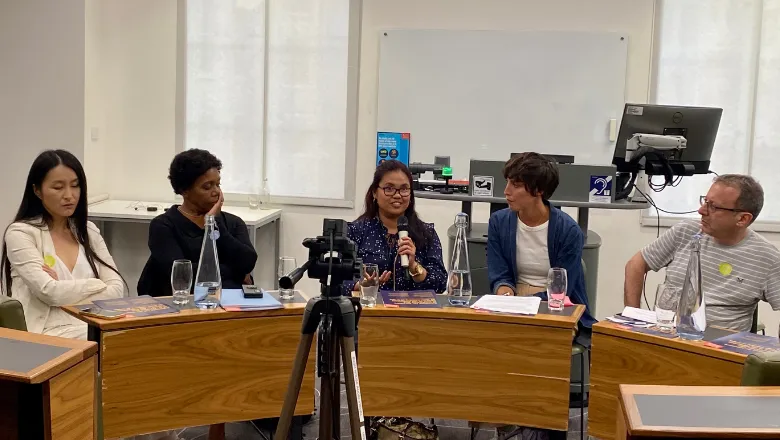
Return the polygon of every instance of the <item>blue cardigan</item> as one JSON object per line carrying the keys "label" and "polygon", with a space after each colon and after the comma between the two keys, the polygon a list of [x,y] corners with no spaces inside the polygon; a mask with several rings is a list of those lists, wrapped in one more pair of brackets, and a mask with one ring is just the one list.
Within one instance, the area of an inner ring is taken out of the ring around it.
{"label": "blue cardigan", "polygon": [[[582,325],[589,328],[596,322],[590,313],[581,261],[584,242],[584,236],[578,224],[569,215],[545,202],[550,209],[550,214],[547,241],[549,258],[551,267],[561,267],[567,269],[568,281],[568,295],[573,303],[586,305],[586,310],[581,319]],[[516,260],[516,235],[518,218],[516,212],[506,208],[492,214],[489,221],[487,254],[488,272],[491,291],[495,293],[500,286],[508,286],[515,290],[517,277]],[[536,294],[546,301],[546,291]]]}

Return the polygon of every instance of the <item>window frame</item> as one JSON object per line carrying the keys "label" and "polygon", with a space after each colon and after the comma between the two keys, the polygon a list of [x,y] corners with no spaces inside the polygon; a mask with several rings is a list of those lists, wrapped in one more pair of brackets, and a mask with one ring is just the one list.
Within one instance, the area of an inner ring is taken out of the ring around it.
{"label": "window frame", "polygon": [[[657,0],[656,4],[652,29],[650,71],[647,102],[654,103],[657,95],[660,49],[661,29],[663,25],[661,21],[665,0]],[[685,219],[696,219],[698,216],[670,215],[658,212],[652,206],[641,211],[640,226],[644,228],[655,228],[659,227],[666,228],[670,227]],[[754,81],[753,88],[750,99],[750,123],[748,129],[750,143],[744,153],[747,157],[748,174],[753,166],[753,158],[755,119],[755,114],[757,102],[758,84]],[[749,227],[753,230],[761,232],[780,232],[780,220],[772,220],[766,221],[758,220]],[[753,50],[754,68],[753,74],[756,80],[758,76],[758,65],[761,47],[759,43]],[[761,8],[758,15],[755,32],[760,43],[763,24]],[[694,200],[691,205],[691,211],[699,209],[698,203]],[[765,204],[767,199],[765,190]],[[652,197],[652,193],[648,196]]]}
{"label": "window frame", "polygon": [[[362,0],[349,0],[349,8],[347,62],[347,96],[345,136],[344,187],[344,198],[271,196],[271,203],[279,205],[295,205],[342,208],[354,208],[356,192],[358,120],[359,77],[362,18]],[[177,154],[185,150],[187,79],[186,75],[187,59],[187,0],[177,0],[176,85],[175,114],[175,153]],[[266,47],[264,69],[266,73],[264,80],[264,99],[267,99],[268,87],[268,40],[269,26],[265,25],[265,41]],[[225,201],[230,204],[246,204],[247,195],[238,193],[224,193]],[[259,184],[267,173],[268,168],[266,140],[267,130],[263,130],[263,168]],[[266,23],[269,19],[270,2],[283,0],[264,0]],[[263,121],[268,122],[267,105],[263,105]]]}

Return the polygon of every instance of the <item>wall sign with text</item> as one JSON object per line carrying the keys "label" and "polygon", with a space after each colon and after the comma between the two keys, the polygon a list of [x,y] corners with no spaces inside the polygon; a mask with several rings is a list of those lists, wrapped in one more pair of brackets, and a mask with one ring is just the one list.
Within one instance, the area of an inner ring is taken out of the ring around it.
{"label": "wall sign with text", "polygon": [[387,160],[398,160],[408,166],[410,154],[410,133],[382,132],[377,132],[377,147],[376,166]]}

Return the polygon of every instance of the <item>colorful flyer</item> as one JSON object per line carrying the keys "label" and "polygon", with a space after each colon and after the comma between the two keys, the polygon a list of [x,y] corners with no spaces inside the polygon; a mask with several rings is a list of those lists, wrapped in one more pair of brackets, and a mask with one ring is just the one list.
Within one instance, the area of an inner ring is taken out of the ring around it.
{"label": "colorful flyer", "polygon": [[389,160],[398,160],[408,166],[410,154],[410,133],[377,132],[377,149],[376,164],[377,166],[383,162]]}
{"label": "colorful flyer", "polygon": [[96,300],[92,303],[103,309],[112,311],[123,312],[132,317],[139,317],[174,313],[178,313],[178,310],[147,295],[142,296],[105,300]]}
{"label": "colorful flyer", "polygon": [[441,308],[434,291],[381,291],[384,306],[387,307],[414,308]]}
{"label": "colorful flyer", "polygon": [[748,332],[741,332],[713,340],[712,343],[716,344],[724,350],[744,354],[763,353],[776,352],[780,351],[780,340],[775,337],[755,334]]}

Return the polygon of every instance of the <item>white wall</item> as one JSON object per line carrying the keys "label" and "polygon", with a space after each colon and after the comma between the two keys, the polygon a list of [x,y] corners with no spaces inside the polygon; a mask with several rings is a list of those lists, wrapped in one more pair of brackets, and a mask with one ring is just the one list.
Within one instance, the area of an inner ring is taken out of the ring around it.
{"label": "white wall", "polygon": [[84,145],[84,62],[85,58],[84,39],[84,0],[64,0],[53,2],[46,0],[0,1],[0,149],[3,158],[0,162],[0,175],[5,183],[0,198],[0,224],[6,224],[13,219],[20,202],[29,167],[40,151],[47,149],[66,149],[83,159]]}
{"label": "white wall", "polygon": [[[167,168],[175,152],[176,52],[177,22],[177,0],[86,0],[86,73],[87,77],[85,129],[87,133],[86,168],[93,191],[109,193],[113,198],[152,201],[173,200],[173,194],[167,179]],[[116,262],[133,292],[148,254],[146,242],[148,227],[138,224],[106,224],[103,231]],[[90,138],[93,131],[97,132],[97,141]]]}
{"label": "white wall", "polygon": [[[364,0],[359,96],[358,145],[356,180],[356,209],[284,207],[282,227],[282,253],[304,259],[307,251],[300,245],[303,238],[315,236],[321,231],[322,219],[328,217],[352,220],[362,210],[362,196],[371,181],[376,125],[379,31],[388,28],[615,31],[629,35],[626,101],[647,101],[650,79],[655,1],[651,0],[597,0],[585,2],[578,0]],[[102,83],[105,101],[101,112],[106,129],[104,158],[99,158],[99,153],[87,150],[88,171],[102,167],[111,170],[108,187],[113,196],[142,200],[169,199],[170,189],[165,179],[167,166],[175,151],[174,132],[176,13],[175,0],[136,0],[130,3],[119,0],[101,0],[101,21],[111,26],[92,37],[113,41],[110,47],[113,66],[105,68]],[[602,318],[622,309],[623,265],[636,251],[655,237],[655,229],[641,228],[639,212],[592,210],[590,227],[603,237],[599,274],[598,316]],[[113,241],[115,257],[128,278],[135,279],[145,256],[145,228],[124,228]],[[417,209],[426,221],[434,222],[446,246],[446,229],[459,209],[459,204],[419,200]],[[762,307],[762,318],[772,335],[777,333],[777,316]],[[128,161],[130,173],[114,173],[117,161]],[[316,281],[305,280],[300,285],[310,293],[319,289]],[[475,221],[487,221],[487,206],[475,212]],[[653,290],[660,278],[652,274],[648,285]],[[780,237],[773,235],[769,239],[780,245]],[[106,66],[108,54],[99,61]]]}

